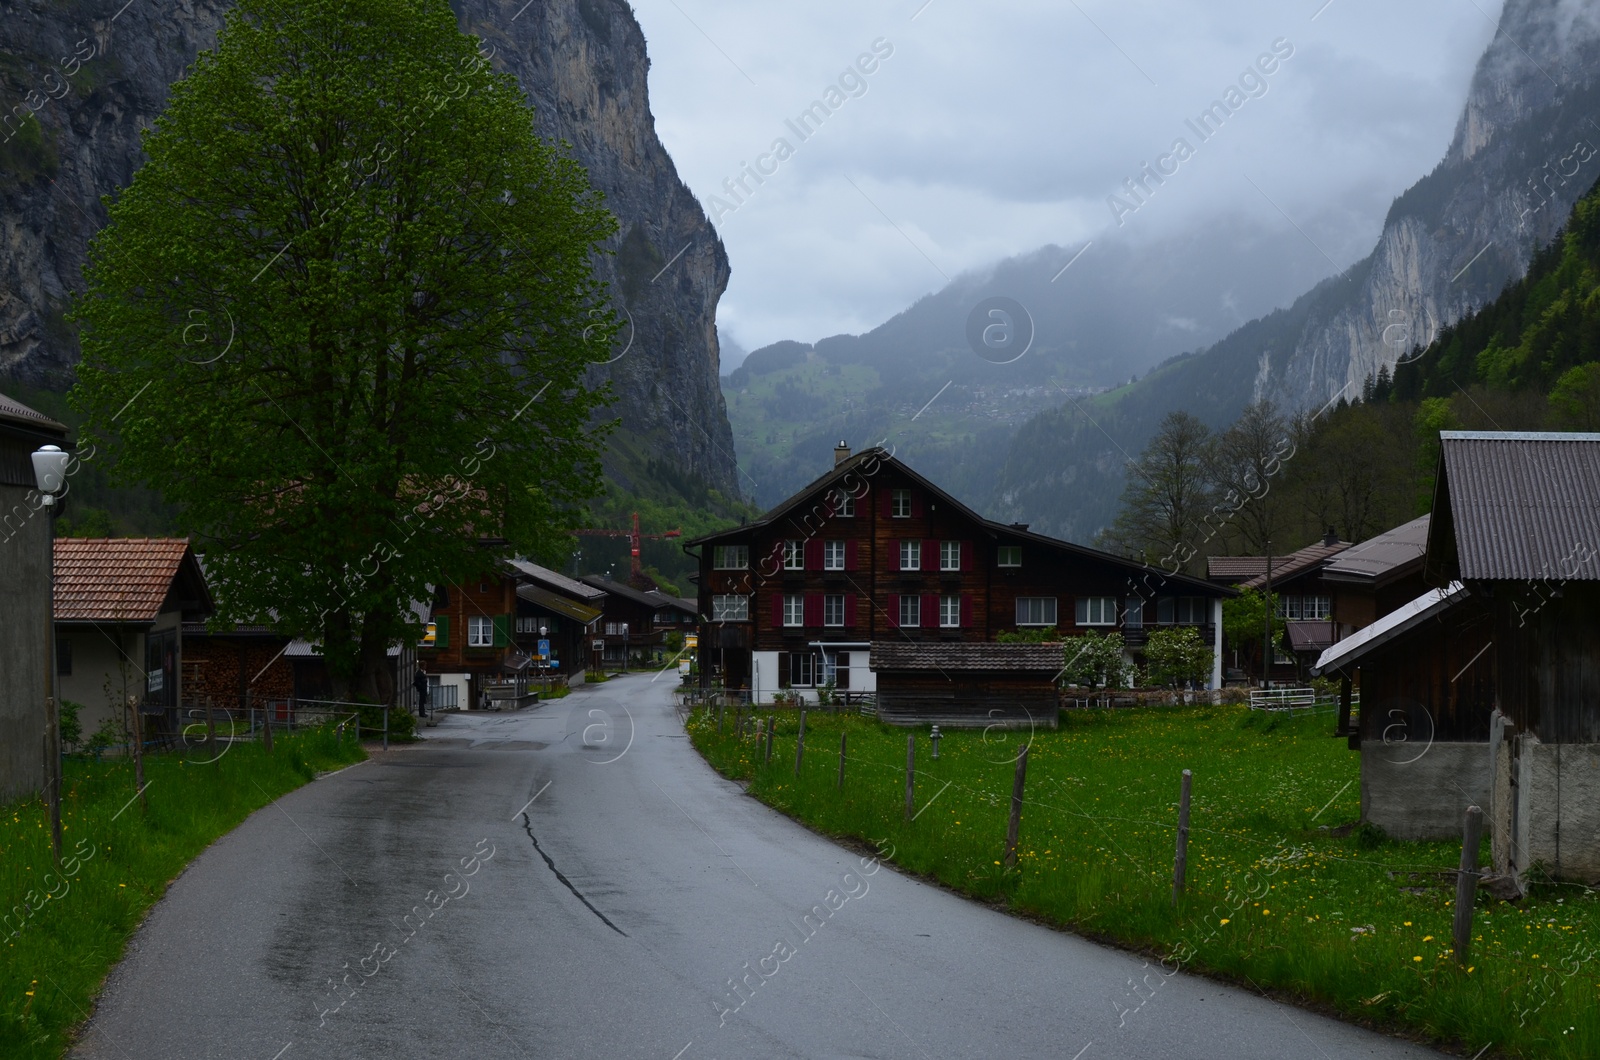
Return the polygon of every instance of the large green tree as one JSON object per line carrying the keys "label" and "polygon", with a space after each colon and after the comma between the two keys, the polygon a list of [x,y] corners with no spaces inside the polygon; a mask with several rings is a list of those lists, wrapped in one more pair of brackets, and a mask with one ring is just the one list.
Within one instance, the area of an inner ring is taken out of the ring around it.
{"label": "large green tree", "polygon": [[320,640],[335,675],[356,693],[385,701],[392,692],[384,663],[388,644],[419,631],[407,604],[484,570],[487,541],[548,553],[571,506],[597,492],[600,441],[587,426],[605,394],[585,384],[587,362],[604,360],[616,326],[592,260],[616,224],[578,166],[535,136],[532,113],[513,77],[494,73],[443,0],[242,0],[231,10],[215,51],[202,54],[143,143],[148,159],[110,208],[110,222],[92,243],[86,291],[77,306],[84,352],[74,399],[99,443],[111,446],[123,474],[159,488],[203,544],[229,619],[270,620],[278,629]]}
{"label": "large green tree", "polygon": [[1205,519],[1211,506],[1212,486],[1209,467],[1213,442],[1211,432],[1203,422],[1187,411],[1169,412],[1137,461],[1130,464],[1117,520],[1105,535],[1106,542],[1125,554],[1142,557],[1147,563],[1174,571],[1189,569],[1206,532]]}

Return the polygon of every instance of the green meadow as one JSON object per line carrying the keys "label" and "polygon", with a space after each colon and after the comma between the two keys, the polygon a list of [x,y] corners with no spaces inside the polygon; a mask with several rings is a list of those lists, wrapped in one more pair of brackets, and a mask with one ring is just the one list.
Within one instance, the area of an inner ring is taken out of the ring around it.
{"label": "green meadow", "polygon": [[[870,843],[888,840],[897,866],[1010,910],[1147,954],[1165,969],[1202,972],[1468,1055],[1589,1058],[1600,1056],[1600,899],[1586,886],[1544,882],[1519,903],[1502,902],[1479,889],[1469,960],[1458,966],[1450,946],[1459,843],[1399,843],[1359,826],[1359,757],[1331,735],[1332,714],[1271,715],[1235,705],[1066,712],[1057,731],[946,731],[934,762],[926,729],[904,730],[852,715],[807,713],[804,759],[796,777],[797,713],[778,710],[770,765],[757,735],[735,736],[735,717],[698,710],[687,718],[688,733],[714,769],[748,783],[749,794],[831,836]],[[1193,776],[1186,893],[1175,907],[1171,891],[1181,773],[1186,768]],[[1029,747],[1016,868],[1002,864],[1017,751]],[[1161,1000],[1152,987],[1130,992],[1107,1018],[1126,1023],[1152,1017]],[[917,735],[913,821],[905,822],[906,740]],[[837,788],[841,735],[847,742],[844,787]]]}

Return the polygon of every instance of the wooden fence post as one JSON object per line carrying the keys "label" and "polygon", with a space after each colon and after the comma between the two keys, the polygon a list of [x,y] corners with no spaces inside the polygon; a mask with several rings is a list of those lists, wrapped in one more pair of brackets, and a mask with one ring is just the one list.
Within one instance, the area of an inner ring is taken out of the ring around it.
{"label": "wooden fence post", "polygon": [[217,760],[216,733],[212,699],[208,695],[204,700],[207,752],[213,762]]}
{"label": "wooden fence post", "polygon": [[1174,867],[1172,901],[1175,906],[1185,890],[1186,882],[1187,849],[1189,830],[1192,774],[1190,770],[1184,769],[1181,776],[1181,790]]}
{"label": "wooden fence post", "polygon": [[1016,849],[1018,840],[1028,754],[1028,745],[1023,745],[1019,750],[1014,781],[1011,810],[1007,834],[1004,861],[1005,867],[1015,867],[1017,859]]}
{"label": "wooden fence post", "polygon": [[[263,746],[266,753],[271,754],[273,750],[272,725],[273,720],[272,716],[273,712],[272,704],[269,699],[263,706]],[[357,735],[357,743],[359,743],[359,729]],[[246,694],[253,697],[253,693]]]}
{"label": "wooden fence post", "polygon": [[846,746],[847,735],[841,732],[841,738],[839,756],[837,788],[842,791],[845,776]]}
{"label": "wooden fence post", "polygon": [[127,698],[132,715],[132,730],[136,791],[140,799],[142,810],[148,811],[147,797],[144,792],[145,787],[142,745],[142,721],[135,696],[131,695]]}
{"label": "wooden fence post", "polygon": [[1467,806],[1465,817],[1463,842],[1457,882],[1453,929],[1454,957],[1458,964],[1465,965],[1469,956],[1476,889],[1479,877],[1478,861],[1483,819],[1482,811],[1477,805]]}
{"label": "wooden fence post", "polygon": [[736,739],[742,741],[744,733],[744,716],[741,702],[736,707],[735,727],[734,734]]}
{"label": "wooden fence post", "polygon": [[794,771],[796,776],[799,776],[803,757],[805,732],[806,711],[802,709],[799,714],[799,727],[797,743],[797,748]]}
{"label": "wooden fence post", "polygon": [[770,766],[773,746],[775,720],[774,716],[769,715],[767,720],[766,733],[765,764]]}
{"label": "wooden fence post", "polygon": [[908,734],[905,781],[905,795],[904,818],[908,823],[913,819],[915,761],[915,734]]}
{"label": "wooden fence post", "polygon": [[1340,677],[1340,686],[1338,719],[1334,736],[1349,736],[1350,728],[1352,710],[1352,680],[1348,675]]}
{"label": "wooden fence post", "polygon": [[721,736],[724,730],[725,708],[725,701],[719,699],[718,708],[718,735]]}

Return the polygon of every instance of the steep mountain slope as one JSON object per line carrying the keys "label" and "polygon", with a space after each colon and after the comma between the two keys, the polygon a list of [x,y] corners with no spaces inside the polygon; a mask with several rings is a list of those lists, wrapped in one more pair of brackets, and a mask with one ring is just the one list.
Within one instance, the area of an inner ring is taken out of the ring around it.
{"label": "steep mountain slope", "polygon": [[1396,199],[1372,255],[1302,296],[1288,309],[1254,321],[1198,354],[1177,358],[1132,387],[1089,406],[1066,405],[1042,414],[1019,430],[998,481],[993,506],[997,518],[1029,520],[1050,532],[1086,541],[1114,517],[1128,459],[1142,449],[1165,412],[1182,407],[1221,427],[1254,398],[1269,398],[1289,408],[1315,411],[1340,395],[1359,396],[1363,379],[1413,356],[1445,327],[1486,302],[1522,273],[1535,249],[1551,240],[1579,195],[1600,171],[1600,30],[1593,7],[1566,0],[1508,0],[1496,37],[1480,61],[1453,143],[1437,168]]}
{"label": "steep mountain slope", "polygon": [[[642,33],[625,0],[552,0],[535,4],[494,0],[456,0],[461,27],[494,49],[492,64],[517,76],[535,109],[539,134],[568,144],[621,223],[616,244],[598,266],[611,285],[614,305],[629,318],[615,351],[597,351],[597,379],[610,379],[619,400],[610,410],[624,425],[607,466],[613,480],[628,490],[646,476],[644,454],[671,453],[680,470],[729,496],[737,492],[732,437],[719,387],[715,308],[730,275],[726,252],[656,135],[647,95],[648,60]],[[4,5],[8,44],[0,59],[0,87],[8,109],[0,146],[0,377],[64,387],[78,355],[74,332],[64,319],[72,291],[80,289],[86,245],[106,217],[100,198],[129,183],[141,160],[139,134],[163,108],[169,88],[201,49],[213,45],[227,5],[207,0],[172,7],[143,0],[73,0],[59,5]]]}

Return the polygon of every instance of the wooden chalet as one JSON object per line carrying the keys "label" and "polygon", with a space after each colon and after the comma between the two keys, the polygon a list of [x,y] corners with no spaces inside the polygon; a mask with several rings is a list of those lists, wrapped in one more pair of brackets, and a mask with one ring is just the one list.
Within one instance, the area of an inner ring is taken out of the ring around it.
{"label": "wooden chalet", "polygon": [[10,633],[0,644],[0,803],[37,793],[46,781],[41,740],[47,729],[45,702],[49,691],[50,585],[53,527],[38,492],[30,453],[47,444],[70,450],[65,426],[12,399],[0,394],[0,611],[6,618]]}
{"label": "wooden chalet", "polygon": [[1318,663],[1322,672],[1361,673],[1363,708],[1360,734],[1364,816],[1401,836],[1459,836],[1465,805],[1476,803],[1487,813],[1497,871],[1520,876],[1537,864],[1558,877],[1600,880],[1600,510],[1600,434],[1442,432],[1440,461],[1423,576],[1438,587],[1331,648]]}
{"label": "wooden chalet", "polygon": [[992,643],[999,633],[1055,628],[1067,638],[1091,630],[1120,631],[1137,657],[1151,626],[1192,625],[1218,650],[1212,685],[1220,684],[1220,606],[1230,589],[1182,575],[1170,575],[1126,559],[983,518],[880,447],[853,454],[841,443],[830,471],[752,523],[698,538],[683,547],[698,558],[701,682],[746,690],[759,702],[780,689],[793,689],[809,700],[826,684],[855,695],[879,690],[870,655],[881,642],[902,642],[931,646]]}
{"label": "wooden chalet", "polygon": [[1332,557],[1321,570],[1321,581],[1330,597],[1334,639],[1342,640],[1422,595],[1429,587],[1424,579],[1423,570],[1430,515],[1424,515],[1353,546]]}
{"label": "wooden chalet", "polygon": [[693,633],[697,625],[698,614],[692,602],[669,596],[657,590],[643,591],[601,576],[585,575],[578,580],[604,592],[603,617],[596,629],[594,640],[603,644],[600,661],[606,666],[623,666],[631,659],[650,660],[659,657],[666,648],[668,632]]}
{"label": "wooden chalet", "polygon": [[868,660],[877,680],[876,706],[879,719],[892,724],[937,724],[948,727],[1029,727],[1035,725],[1056,728],[1060,711],[1058,678],[1063,662],[1060,644],[950,643],[883,640],[873,642]]}
{"label": "wooden chalet", "polygon": [[[1337,639],[1332,616],[1332,596],[1322,577],[1328,564],[1351,546],[1330,533],[1319,542],[1282,556],[1218,556],[1208,558],[1207,579],[1217,584],[1272,593],[1277,599],[1277,614],[1284,620],[1287,643],[1275,644],[1274,657],[1264,679],[1273,684],[1302,683],[1320,653]],[[1247,641],[1234,666],[1262,674],[1260,640]]]}

